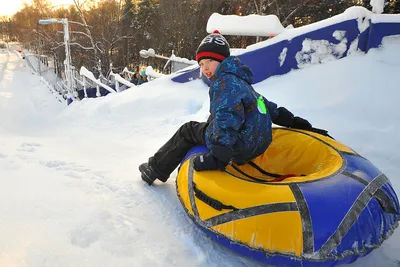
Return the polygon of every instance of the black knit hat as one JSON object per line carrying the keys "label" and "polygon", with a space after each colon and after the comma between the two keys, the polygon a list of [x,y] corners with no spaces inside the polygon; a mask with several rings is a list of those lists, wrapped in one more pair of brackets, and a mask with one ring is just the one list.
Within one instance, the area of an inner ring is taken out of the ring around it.
{"label": "black knit hat", "polygon": [[222,62],[225,58],[230,56],[230,48],[229,44],[223,36],[216,29],[213,33],[205,37],[200,44],[197,50],[196,55],[196,59],[198,63],[203,59],[212,59],[217,61]]}

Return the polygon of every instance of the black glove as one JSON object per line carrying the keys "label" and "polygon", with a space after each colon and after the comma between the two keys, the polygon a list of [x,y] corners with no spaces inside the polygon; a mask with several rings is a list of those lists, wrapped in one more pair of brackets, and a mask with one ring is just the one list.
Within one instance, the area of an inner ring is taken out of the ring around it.
{"label": "black glove", "polygon": [[228,165],[231,158],[232,152],[232,148],[217,145],[213,145],[211,149],[211,152],[195,157],[194,162],[194,168],[196,171],[213,170],[219,170],[223,171],[227,165]]}
{"label": "black glove", "polygon": [[307,130],[310,130],[312,127],[312,125],[306,120],[300,117],[297,117],[297,116],[293,118],[293,124],[292,128]]}
{"label": "black glove", "polygon": [[196,171],[215,170],[221,170],[221,171],[225,170],[226,165],[225,164],[221,162],[209,153],[206,153],[206,154],[195,157],[194,162],[194,168]]}
{"label": "black glove", "polygon": [[272,121],[274,124],[286,127],[291,127],[293,123],[293,118],[294,116],[290,111],[283,107],[279,107],[277,110],[278,112],[278,116],[273,119]]}

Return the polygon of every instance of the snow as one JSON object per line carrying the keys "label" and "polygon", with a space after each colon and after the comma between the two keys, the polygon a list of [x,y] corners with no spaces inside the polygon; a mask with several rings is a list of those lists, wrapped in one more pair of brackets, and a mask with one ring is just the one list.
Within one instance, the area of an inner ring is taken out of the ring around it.
{"label": "snow", "polygon": [[400,15],[398,14],[375,14],[371,16],[371,21],[374,23],[400,23]]}
{"label": "snow", "polygon": [[93,73],[88,70],[83,66],[82,66],[80,70],[80,73],[78,73],[82,76],[84,76],[93,81],[97,80],[94,75]]}
{"label": "snow", "polygon": [[264,36],[268,37],[279,34],[284,30],[284,28],[276,15],[258,15],[254,14],[246,16],[228,15],[222,15],[217,13],[213,13],[210,17],[207,24],[207,32],[211,34],[214,30],[218,30],[222,35],[231,35],[254,36]]}
{"label": "snow", "polygon": [[181,63],[184,63],[190,65],[197,64],[197,61],[195,60],[190,60],[186,58],[177,57],[176,55],[171,55],[170,60],[173,61]]}
{"label": "snow", "polygon": [[359,53],[358,48],[358,44],[359,40],[357,37],[350,45],[349,49],[347,53],[347,55],[352,55],[356,53]]}
{"label": "snow", "polygon": [[282,66],[284,64],[287,54],[287,50],[289,50],[285,47],[280,54],[279,59],[280,66]]}
{"label": "snow", "polygon": [[314,64],[322,63],[335,60],[343,56],[347,49],[347,40],[348,39],[344,38],[346,31],[334,31],[333,36],[341,43],[335,44],[330,42],[326,40],[317,40],[305,39],[302,43],[302,50],[296,53],[296,60],[299,68],[302,68],[310,66]]}
{"label": "snow", "polygon": [[385,4],[385,0],[370,0],[370,4],[372,7],[372,12],[378,14],[382,14],[384,9]]}
{"label": "snow", "polygon": [[[15,52],[0,52],[0,237],[0,266],[42,267],[67,266],[111,266],[115,267],[138,266],[234,266],[265,266],[236,254],[208,239],[188,218],[177,197],[175,190],[175,172],[166,184],[156,183],[152,188],[142,183],[137,167],[156,151],[176,130],[181,124],[189,120],[205,120],[208,114],[208,88],[200,79],[185,84],[173,83],[168,75],[122,92],[95,99],[84,99],[67,107],[55,98],[38,76],[34,75]],[[366,55],[357,53],[343,59],[294,71],[286,75],[273,77],[256,85],[256,89],[269,99],[308,119],[316,127],[327,129],[332,136],[346,144],[371,161],[389,177],[396,191],[400,193],[400,157],[399,148],[400,114],[396,109],[400,95],[397,79],[400,68],[400,36],[385,38],[381,48],[372,50]],[[400,229],[377,250],[348,266],[355,267],[398,267],[400,244]]]}
{"label": "snow", "polygon": [[158,78],[164,76],[164,74],[157,72],[150,66],[147,66],[145,72],[147,76],[149,76],[153,78]]}

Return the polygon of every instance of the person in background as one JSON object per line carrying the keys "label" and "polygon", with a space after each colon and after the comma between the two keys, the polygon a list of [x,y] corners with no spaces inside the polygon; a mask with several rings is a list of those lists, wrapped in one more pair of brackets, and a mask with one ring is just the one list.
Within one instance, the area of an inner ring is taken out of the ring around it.
{"label": "person in background", "polygon": [[142,70],[141,75],[141,79],[139,80],[138,81],[137,85],[140,85],[144,83],[148,82],[146,72],[145,70]]}
{"label": "person in background", "polygon": [[138,85],[138,81],[142,78],[141,77],[138,71],[136,71],[133,76],[133,77],[130,82],[136,85]]}
{"label": "person in background", "polygon": [[141,177],[149,186],[157,179],[165,183],[170,175],[179,164],[190,149],[197,145],[206,145],[210,152],[195,157],[193,162],[195,171],[214,170],[225,170],[226,166],[232,162],[242,165],[264,153],[272,141],[272,123],[286,127],[308,130],[313,127],[307,120],[293,115],[290,111],[283,107],[279,107],[274,103],[257,93],[251,85],[253,77],[252,71],[235,56],[230,56],[230,47],[225,38],[218,32],[214,32],[203,39],[196,52],[196,59],[200,66],[202,74],[206,76],[210,81],[209,95],[210,99],[210,116],[207,122],[190,121],[182,125],[172,137],[146,162],[139,166]]}

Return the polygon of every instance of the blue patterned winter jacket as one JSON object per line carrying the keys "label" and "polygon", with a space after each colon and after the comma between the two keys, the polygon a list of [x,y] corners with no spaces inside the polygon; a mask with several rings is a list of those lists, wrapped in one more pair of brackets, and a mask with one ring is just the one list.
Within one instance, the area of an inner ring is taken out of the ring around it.
{"label": "blue patterned winter jacket", "polygon": [[279,112],[275,103],[271,102],[264,98],[264,102],[267,107],[267,113],[263,114],[258,111],[257,103],[257,99],[260,95],[255,91],[251,85],[253,77],[252,71],[236,57],[230,56],[221,62],[211,80],[209,92],[210,102],[210,123],[206,131],[206,144],[209,149],[212,150],[213,145],[228,147],[232,149],[232,154],[231,159],[237,163],[242,164],[262,154],[268,147],[272,140],[272,120],[277,117]]}

